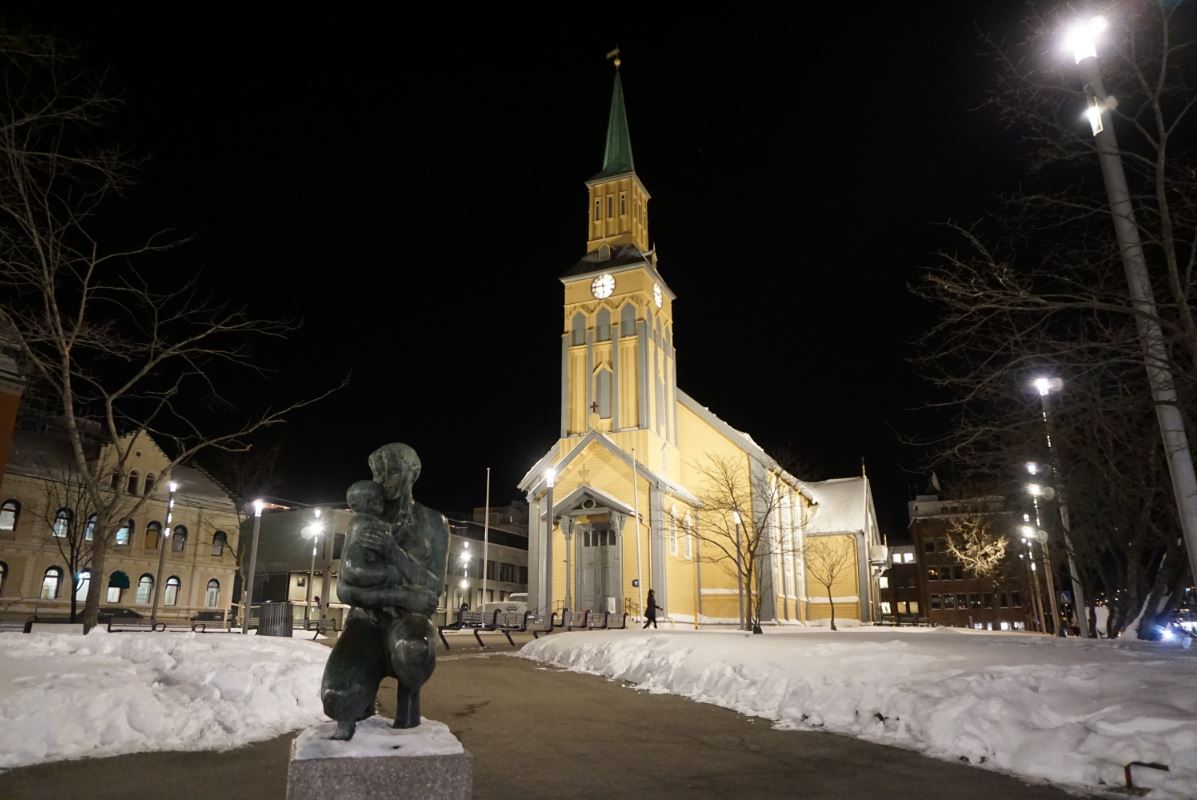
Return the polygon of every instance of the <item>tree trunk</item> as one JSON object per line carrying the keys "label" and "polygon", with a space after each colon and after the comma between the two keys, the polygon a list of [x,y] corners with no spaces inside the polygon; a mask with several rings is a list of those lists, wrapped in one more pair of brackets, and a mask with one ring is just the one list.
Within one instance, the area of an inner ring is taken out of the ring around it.
{"label": "tree trunk", "polygon": [[837,628],[835,624],[835,619],[834,600],[832,595],[830,585],[828,588],[828,596],[831,614],[830,623],[830,629],[837,632]]}
{"label": "tree trunk", "polygon": [[97,536],[93,546],[91,563],[92,577],[84,607],[82,620],[85,632],[90,631],[97,623],[101,593],[104,589],[104,580],[107,543],[107,537]]}

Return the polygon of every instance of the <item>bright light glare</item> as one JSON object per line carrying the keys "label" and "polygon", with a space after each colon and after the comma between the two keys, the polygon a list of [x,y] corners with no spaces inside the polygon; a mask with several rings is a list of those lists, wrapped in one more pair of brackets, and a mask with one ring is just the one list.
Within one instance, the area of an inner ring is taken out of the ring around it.
{"label": "bright light glare", "polygon": [[547,468],[544,474],[547,486],[551,489],[554,485],[556,476],[556,470],[552,468]]}
{"label": "bright light glare", "polygon": [[462,579],[459,584],[459,588],[463,589],[467,589],[468,587],[468,580],[464,579]]}
{"label": "bright light glare", "polygon": [[260,517],[265,504],[265,501],[261,499],[257,499],[253,501],[254,511],[255,515]]}
{"label": "bright light glare", "polygon": [[1084,112],[1084,116],[1088,121],[1090,125],[1092,133],[1095,136],[1104,130],[1104,124],[1102,120],[1102,111],[1100,107],[1094,103],[1088,106]]}
{"label": "bright light glare", "polygon": [[177,491],[178,485],[177,481],[171,481],[169,484],[169,490],[173,493]]}
{"label": "bright light glare", "polygon": [[322,523],[316,522],[308,526],[307,531],[312,538],[318,537],[322,534],[324,527]]}
{"label": "bright light glare", "polygon": [[1104,16],[1098,15],[1073,24],[1067,31],[1065,35],[1065,46],[1072,54],[1078,64],[1087,58],[1097,58],[1096,46],[1099,35],[1108,28],[1108,23]]}
{"label": "bright light glare", "polygon": [[322,511],[323,510],[319,508],[315,508],[313,512],[315,518],[319,519],[321,515]]}
{"label": "bright light glare", "polygon": [[1028,525],[1021,525],[1020,529],[1024,537],[1029,538],[1036,538],[1036,531],[1034,526]]}
{"label": "bright light glare", "polygon": [[1033,380],[1033,385],[1042,397],[1050,393],[1050,380],[1045,377],[1038,377]]}
{"label": "bright light glare", "polygon": [[738,510],[733,510],[732,513],[733,520],[736,525],[740,525],[742,522],[742,518]]}
{"label": "bright light glare", "polygon": [[1169,642],[1174,640],[1176,637],[1174,633],[1170,629],[1165,627],[1160,627],[1160,633],[1161,641]]}
{"label": "bright light glare", "polygon": [[1025,467],[1028,473],[1032,475],[1036,475],[1039,469],[1039,465],[1035,462],[1026,462]]}
{"label": "bright light glare", "polygon": [[468,563],[470,559],[469,554],[462,552],[459,559],[461,563]]}
{"label": "bright light glare", "polygon": [[1034,497],[1038,497],[1042,495],[1043,491],[1043,487],[1041,485],[1032,483],[1027,485],[1027,489],[1030,494]]}

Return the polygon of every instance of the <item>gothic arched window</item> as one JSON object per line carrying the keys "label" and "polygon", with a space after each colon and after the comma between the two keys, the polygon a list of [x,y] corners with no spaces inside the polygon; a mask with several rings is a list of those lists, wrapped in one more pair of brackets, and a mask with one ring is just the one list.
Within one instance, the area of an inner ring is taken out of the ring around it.
{"label": "gothic arched window", "polygon": [[63,574],[62,569],[55,566],[47,569],[44,574],[40,598],[46,600],[56,600],[58,596]]}
{"label": "gothic arched window", "polygon": [[175,528],[172,536],[171,547],[172,552],[185,552],[187,536],[187,529],[180,525]]}
{"label": "gothic arched window", "polygon": [[596,316],[596,341],[608,341],[611,337],[611,315],[609,309],[602,308]]}
{"label": "gothic arched window", "polygon": [[602,419],[609,419],[612,415],[612,394],[611,390],[612,378],[611,371],[604,367],[597,372],[595,380],[595,394],[597,405],[597,414]]}
{"label": "gothic arched window", "polygon": [[211,554],[213,556],[222,556],[224,550],[227,545],[227,534],[223,531],[217,530],[213,536]]}
{"label": "gothic arched window", "polygon": [[579,312],[573,316],[571,327],[571,343],[574,345],[580,345],[585,343],[585,334],[586,322],[585,315]]}
{"label": "gothic arched window", "polygon": [[154,589],[154,577],[148,573],[141,576],[138,583],[135,600],[136,604],[141,605],[148,605],[151,601]]}
{"label": "gothic arched window", "polygon": [[178,597],[181,587],[181,580],[176,576],[170,576],[166,582],[163,602],[165,606],[176,606],[178,603]]}
{"label": "gothic arched window", "polygon": [[620,332],[622,337],[626,337],[633,336],[635,332],[635,318],[636,310],[634,304],[628,303],[621,309]]}
{"label": "gothic arched window", "polygon": [[159,546],[162,532],[162,527],[160,523],[156,521],[152,521],[147,526],[145,540],[145,550],[157,550]]}
{"label": "gothic arched window", "polygon": [[210,608],[216,608],[218,604],[220,586],[219,581],[215,579],[211,579],[207,584],[205,599],[205,607]]}
{"label": "gothic arched window", "polygon": [[57,510],[52,528],[52,535],[58,538],[66,538],[69,533],[73,515],[70,510],[64,507]]}
{"label": "gothic arched window", "polygon": [[138,471],[134,470],[129,473],[127,484],[127,493],[131,495],[138,495],[139,485],[139,475]]}
{"label": "gothic arched window", "polygon": [[19,517],[21,505],[16,499],[9,499],[4,501],[0,508],[0,531],[14,531]]}

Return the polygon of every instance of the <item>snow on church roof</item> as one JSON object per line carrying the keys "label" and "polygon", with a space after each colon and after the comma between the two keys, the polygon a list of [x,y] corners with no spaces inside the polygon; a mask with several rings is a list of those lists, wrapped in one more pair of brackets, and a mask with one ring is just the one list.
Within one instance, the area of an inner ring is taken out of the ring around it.
{"label": "snow on church roof", "polygon": [[808,533],[825,533],[866,530],[865,511],[867,496],[866,478],[861,476],[814,482],[806,483],[817,503],[815,512],[805,528]]}

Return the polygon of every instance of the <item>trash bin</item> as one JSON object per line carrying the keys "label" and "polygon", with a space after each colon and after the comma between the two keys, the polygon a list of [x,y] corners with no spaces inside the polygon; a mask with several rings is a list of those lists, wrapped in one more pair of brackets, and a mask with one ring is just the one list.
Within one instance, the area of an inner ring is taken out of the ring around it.
{"label": "trash bin", "polygon": [[293,637],[293,603],[286,601],[265,601],[260,604],[258,634],[262,636],[270,636]]}

